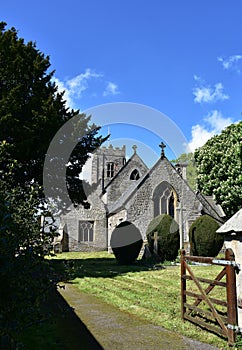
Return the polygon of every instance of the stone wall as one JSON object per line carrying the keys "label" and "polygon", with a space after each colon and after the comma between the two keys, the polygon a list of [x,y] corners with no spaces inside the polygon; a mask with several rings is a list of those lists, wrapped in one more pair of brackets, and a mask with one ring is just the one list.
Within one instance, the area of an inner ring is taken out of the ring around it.
{"label": "stone wall", "polygon": [[[200,215],[199,211],[200,203],[195,194],[188,185],[176,171],[171,164],[166,158],[163,158],[152,168],[150,172],[137,189],[132,194],[124,206],[127,212],[127,220],[135,224],[142,234],[143,239],[145,239],[147,228],[150,222],[154,217],[154,209],[153,194],[157,186],[163,181],[167,181],[172,187],[177,194],[178,200],[175,219],[182,228],[185,241],[188,241],[188,230],[192,222]],[[179,210],[183,211],[181,216]]]}
{"label": "stone wall", "polygon": [[117,213],[110,216],[108,220],[108,252],[111,253],[112,253],[112,250],[110,244],[111,236],[114,229],[122,222],[127,221],[127,212],[126,210],[122,210]]}
{"label": "stone wall", "polygon": [[137,154],[134,154],[130,160],[129,160],[124,168],[118,175],[118,176],[113,179],[108,186],[106,190],[107,191],[107,195],[108,201],[107,203],[109,207],[118,200],[119,200],[129,187],[133,185],[136,180],[131,180],[130,177],[132,172],[136,169],[139,173],[140,177],[142,177],[148,170],[147,166],[146,166]]}
{"label": "stone wall", "polygon": [[92,168],[92,173],[91,178],[92,184],[98,183],[98,182],[103,180],[104,182],[104,186],[108,185],[106,184],[112,179],[107,177],[107,163],[111,163],[110,162],[114,163],[114,175],[122,168],[125,163],[126,151],[126,147],[124,146],[121,148],[117,147],[115,148],[110,144],[108,148],[106,147],[102,147],[96,150],[94,154],[93,153]]}
{"label": "stone wall", "polygon": [[[94,193],[90,196],[88,200],[91,205],[90,209],[86,209],[81,205],[77,208],[72,207],[66,215],[62,216],[61,221],[66,224],[66,233],[68,236],[69,251],[84,251],[107,250],[107,227],[106,212],[105,207],[103,203],[100,199],[98,195]],[[91,221],[94,223],[93,230],[93,242],[78,242],[79,234],[79,221]]]}

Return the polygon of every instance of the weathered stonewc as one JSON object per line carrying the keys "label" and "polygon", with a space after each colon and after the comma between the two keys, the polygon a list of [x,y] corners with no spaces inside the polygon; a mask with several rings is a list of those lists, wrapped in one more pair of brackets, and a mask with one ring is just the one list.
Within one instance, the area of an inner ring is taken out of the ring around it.
{"label": "weathered stonewc", "polygon": [[90,185],[92,190],[87,194],[89,206],[70,207],[67,213],[60,217],[60,235],[56,240],[54,246],[60,251],[90,251],[105,250],[112,251],[111,241],[114,230],[122,223],[129,222],[136,226],[145,242],[148,224],[158,215],[165,214],[172,216],[179,226],[180,236],[180,248],[189,249],[189,228],[196,219],[202,215],[207,214],[221,224],[224,224],[224,214],[221,207],[215,203],[212,197],[206,196],[199,192],[193,192],[186,179],[186,165],[181,163],[174,166],[165,156],[165,145],[163,141],[159,146],[161,150],[160,156],[151,168],[147,166],[137,152],[137,146],[133,145],[133,154],[128,160],[126,156],[126,146],[114,147],[110,143],[108,147],[102,147],[96,150],[92,156],[91,180]]}
{"label": "weathered stonewc", "polygon": [[225,236],[225,248],[230,248],[233,250],[235,257],[235,262],[241,267],[237,271],[236,282],[237,296],[238,316],[238,326],[242,329],[242,208],[237,213],[232,216],[228,221],[217,230],[217,233],[224,234]]}

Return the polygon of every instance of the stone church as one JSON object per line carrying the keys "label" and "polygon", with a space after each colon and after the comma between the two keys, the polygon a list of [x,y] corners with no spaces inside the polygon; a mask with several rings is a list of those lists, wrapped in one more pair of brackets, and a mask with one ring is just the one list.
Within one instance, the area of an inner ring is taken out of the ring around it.
{"label": "stone church", "polygon": [[158,215],[165,213],[171,215],[179,225],[180,237],[180,247],[189,248],[189,239],[188,234],[190,225],[200,216],[205,214],[209,215],[222,224],[224,220],[224,214],[222,208],[214,202],[213,198],[204,195],[191,189],[186,180],[186,164],[173,165],[165,156],[165,146],[163,141],[160,146],[162,150],[160,157],[152,168],[148,168],[137,152],[137,147],[133,145],[133,155],[126,161],[126,146],[115,148],[111,145],[99,148],[92,157],[92,168],[91,181],[94,189],[88,197],[88,206],[71,207],[68,213],[60,218],[61,222],[59,230],[60,235],[54,243],[63,251],[83,251],[106,250],[111,251],[110,242],[113,230],[122,222],[128,221],[136,226],[139,230],[143,240],[146,240],[146,231],[151,220]]}

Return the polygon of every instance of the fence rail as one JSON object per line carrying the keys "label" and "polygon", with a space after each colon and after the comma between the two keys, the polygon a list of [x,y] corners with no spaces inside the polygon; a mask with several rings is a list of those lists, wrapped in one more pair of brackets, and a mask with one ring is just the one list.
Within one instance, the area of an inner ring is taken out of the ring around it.
{"label": "fence rail", "polygon": [[[211,257],[187,256],[185,250],[181,250],[181,312],[183,320],[187,320],[228,339],[228,344],[233,345],[236,340],[237,314],[236,279],[235,273],[236,265],[234,258],[234,252],[230,249],[226,249],[225,254],[225,259],[217,260]],[[189,262],[195,262],[223,266],[223,268],[216,277],[215,279],[210,279],[201,277],[197,277],[192,266]],[[222,300],[209,296],[216,286],[225,288],[226,292],[226,300]],[[187,290],[187,281],[192,281],[196,287],[197,292]],[[225,307],[226,311],[225,313],[219,312],[217,305]],[[193,303],[187,301],[187,297],[192,298]],[[220,281],[225,275],[226,281]],[[204,290],[204,283],[208,285]],[[207,308],[204,309],[204,304]]]}

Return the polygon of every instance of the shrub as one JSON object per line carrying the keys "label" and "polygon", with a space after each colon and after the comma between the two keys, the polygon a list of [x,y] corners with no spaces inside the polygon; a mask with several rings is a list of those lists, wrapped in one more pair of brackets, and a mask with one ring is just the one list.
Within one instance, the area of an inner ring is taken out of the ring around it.
{"label": "shrub", "polygon": [[198,218],[191,226],[189,230],[189,238],[191,249],[191,255],[205,256],[209,256],[214,257],[218,254],[222,247],[223,246],[224,238],[222,235],[216,233],[216,231],[219,227],[219,225],[214,219],[207,215],[205,215]]}
{"label": "shrub", "polygon": [[133,224],[127,221],[118,225],[114,230],[112,234],[110,244],[114,254],[119,264],[123,264],[126,265],[131,264],[137,259],[143,243],[142,237],[138,228]]}
{"label": "shrub", "polygon": [[177,257],[179,246],[179,227],[176,221],[170,216],[166,214],[162,214],[154,218],[150,223],[147,230],[147,238],[149,246],[150,251],[154,253],[154,233],[157,232],[158,236],[158,255],[163,263],[165,260],[172,261]]}

